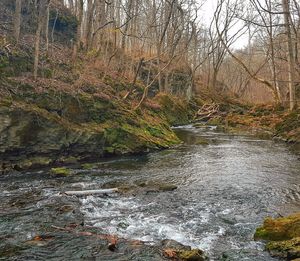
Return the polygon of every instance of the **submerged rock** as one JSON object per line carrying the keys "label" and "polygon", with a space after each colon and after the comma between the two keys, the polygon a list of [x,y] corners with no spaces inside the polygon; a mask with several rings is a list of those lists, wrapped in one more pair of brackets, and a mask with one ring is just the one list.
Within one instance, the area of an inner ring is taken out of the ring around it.
{"label": "submerged rock", "polygon": [[269,241],[266,246],[266,250],[268,250],[272,256],[276,256],[290,260],[300,258],[300,213],[298,213],[287,217],[277,218],[278,219],[267,218],[264,222],[263,226],[259,227],[256,231],[254,237],[256,240],[261,239],[267,240]]}
{"label": "submerged rock", "polygon": [[186,261],[203,261],[208,260],[206,256],[205,256],[203,251],[199,249],[195,249],[191,250],[184,250],[178,251],[178,257],[183,260]]}
{"label": "submerged rock", "polygon": [[177,186],[173,184],[160,184],[158,187],[159,190],[162,191],[172,191],[177,189]]}
{"label": "submerged rock", "polygon": [[170,192],[175,190],[178,188],[177,185],[169,183],[162,181],[138,181],[133,184],[124,182],[123,180],[115,180],[117,181],[108,182],[103,185],[102,184],[102,188],[108,188],[117,187],[121,193],[126,194],[132,195],[143,194],[153,193],[166,192]]}
{"label": "submerged rock", "polygon": [[200,137],[197,137],[195,144],[196,145],[209,145],[209,144],[208,140],[205,139]]}
{"label": "submerged rock", "polygon": [[160,244],[161,244],[161,246],[165,249],[169,248],[174,249],[178,251],[190,251],[191,249],[191,247],[190,246],[186,246],[174,240],[170,239],[166,239],[162,240]]}
{"label": "submerged rock", "polygon": [[67,176],[71,174],[73,172],[69,169],[64,167],[61,167],[57,168],[52,168],[50,172],[51,175],[60,176]]}
{"label": "submerged rock", "polygon": [[269,242],[266,246],[266,248],[270,253],[272,256],[276,256],[290,260],[294,260],[296,258],[300,258],[300,237],[297,237],[290,240],[278,241],[273,241]]}
{"label": "submerged rock", "polygon": [[203,261],[208,260],[208,258],[202,250],[198,249],[193,249],[189,246],[184,245],[174,240],[166,239],[162,241],[161,242],[161,246],[164,250],[165,255],[166,255],[171,258],[176,258],[176,260],[189,261]]}

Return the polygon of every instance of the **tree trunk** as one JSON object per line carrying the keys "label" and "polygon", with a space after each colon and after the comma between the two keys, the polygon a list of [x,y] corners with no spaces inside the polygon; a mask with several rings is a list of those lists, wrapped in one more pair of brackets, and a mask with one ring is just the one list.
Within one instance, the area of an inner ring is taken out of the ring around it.
{"label": "tree trunk", "polygon": [[77,56],[77,53],[81,46],[81,36],[82,30],[83,12],[83,7],[84,5],[83,0],[80,0],[76,1],[76,2],[78,14],[78,20],[77,31],[76,40],[76,44],[74,44],[73,56],[73,60],[75,60]]}
{"label": "tree trunk", "polygon": [[35,80],[37,79],[38,73],[39,56],[40,54],[40,39],[42,27],[42,22],[40,20],[42,19],[39,19],[38,26],[36,31],[35,40],[35,46],[34,63],[34,71],[33,75]]}
{"label": "tree trunk", "polygon": [[87,3],[87,12],[85,28],[85,40],[84,38],[85,48],[87,50],[89,50],[91,46],[90,47],[92,40],[91,42],[92,36],[93,19],[94,9],[94,1],[92,0],[88,0]]}
{"label": "tree trunk", "polygon": [[49,49],[49,23],[50,9],[48,4],[46,12],[45,31],[45,35],[46,45],[46,51],[48,55]]}
{"label": "tree trunk", "polygon": [[76,13],[74,11],[74,5],[73,0],[68,0],[70,11],[71,9],[72,14]]}
{"label": "tree trunk", "polygon": [[290,110],[294,109],[296,104],[295,97],[294,75],[295,67],[294,53],[292,39],[291,30],[290,15],[289,0],[282,0],[282,5],[284,16],[284,21],[286,30],[287,46],[287,52],[288,68],[289,84],[289,88]]}
{"label": "tree trunk", "polygon": [[125,26],[122,38],[121,47],[124,51],[126,47],[126,41],[129,28],[130,24],[130,19],[131,21],[132,17],[133,0],[128,0],[126,10],[127,8],[127,10],[126,14],[127,13],[125,22]]}
{"label": "tree trunk", "polygon": [[19,42],[20,33],[21,19],[21,14],[22,0],[16,0],[15,3],[15,11],[14,28],[14,34],[17,45]]}
{"label": "tree trunk", "polygon": [[49,6],[50,0],[40,0],[37,6],[37,17],[38,23],[35,38],[35,46],[34,61],[33,76],[36,81],[38,74],[38,68],[40,52],[40,43],[41,33],[43,26],[43,25],[45,22],[45,17],[46,13],[45,13]]}

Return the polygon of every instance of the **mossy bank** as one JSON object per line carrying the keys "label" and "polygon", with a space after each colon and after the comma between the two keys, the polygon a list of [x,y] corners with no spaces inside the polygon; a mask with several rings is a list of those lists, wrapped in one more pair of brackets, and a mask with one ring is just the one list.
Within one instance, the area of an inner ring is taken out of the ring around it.
{"label": "mossy bank", "polygon": [[[11,79],[1,86],[0,109],[0,166],[1,170],[10,169],[24,169],[37,166],[64,163],[72,163],[89,159],[96,159],[105,156],[147,152],[151,150],[168,148],[181,142],[170,128],[171,124],[186,124],[193,113],[188,103],[177,98],[162,93],[147,101],[137,110],[133,109],[134,100],[130,99],[126,100],[122,99],[122,95],[118,95],[118,90],[112,87],[112,84],[120,84],[116,80],[112,83],[112,78],[105,82],[106,87],[101,89],[83,82],[78,88],[65,89],[60,86],[55,86],[53,80],[49,83],[44,81],[38,82],[27,80]],[[124,89],[126,89],[126,83],[122,83]]]}

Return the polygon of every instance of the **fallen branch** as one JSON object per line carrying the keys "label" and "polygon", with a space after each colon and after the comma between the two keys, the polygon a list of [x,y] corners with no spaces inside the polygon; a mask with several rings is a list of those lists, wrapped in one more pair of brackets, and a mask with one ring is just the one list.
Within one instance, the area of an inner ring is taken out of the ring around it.
{"label": "fallen branch", "polygon": [[106,189],[92,190],[76,191],[69,191],[63,192],[67,195],[72,195],[79,196],[88,195],[105,194],[111,194],[117,192],[118,192],[118,188],[113,188],[111,189]]}
{"label": "fallen branch", "polygon": [[216,115],[220,113],[219,109],[219,105],[217,104],[204,104],[198,111],[196,114],[195,119],[202,121],[203,120],[207,120]]}

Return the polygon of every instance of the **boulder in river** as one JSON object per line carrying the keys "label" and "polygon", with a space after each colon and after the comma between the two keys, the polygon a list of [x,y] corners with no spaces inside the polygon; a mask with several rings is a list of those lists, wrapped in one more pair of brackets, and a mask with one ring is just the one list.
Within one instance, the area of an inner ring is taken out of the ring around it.
{"label": "boulder in river", "polygon": [[164,239],[166,240],[161,241],[161,246],[164,250],[165,255],[172,258],[178,258],[175,260],[190,261],[204,261],[209,259],[201,249],[193,249],[189,246],[184,245],[174,240],[168,239]]}
{"label": "boulder in river", "polygon": [[67,176],[71,174],[72,173],[71,169],[69,169],[65,167],[58,167],[56,168],[52,168],[50,172],[51,175],[58,176]]}
{"label": "boulder in river", "polygon": [[256,240],[260,239],[267,240],[266,250],[268,250],[272,256],[276,256],[278,257],[285,258],[288,260],[292,260],[300,257],[300,213],[298,213],[287,217],[283,217],[275,219],[271,218],[266,218],[263,225],[256,230],[254,237]]}

